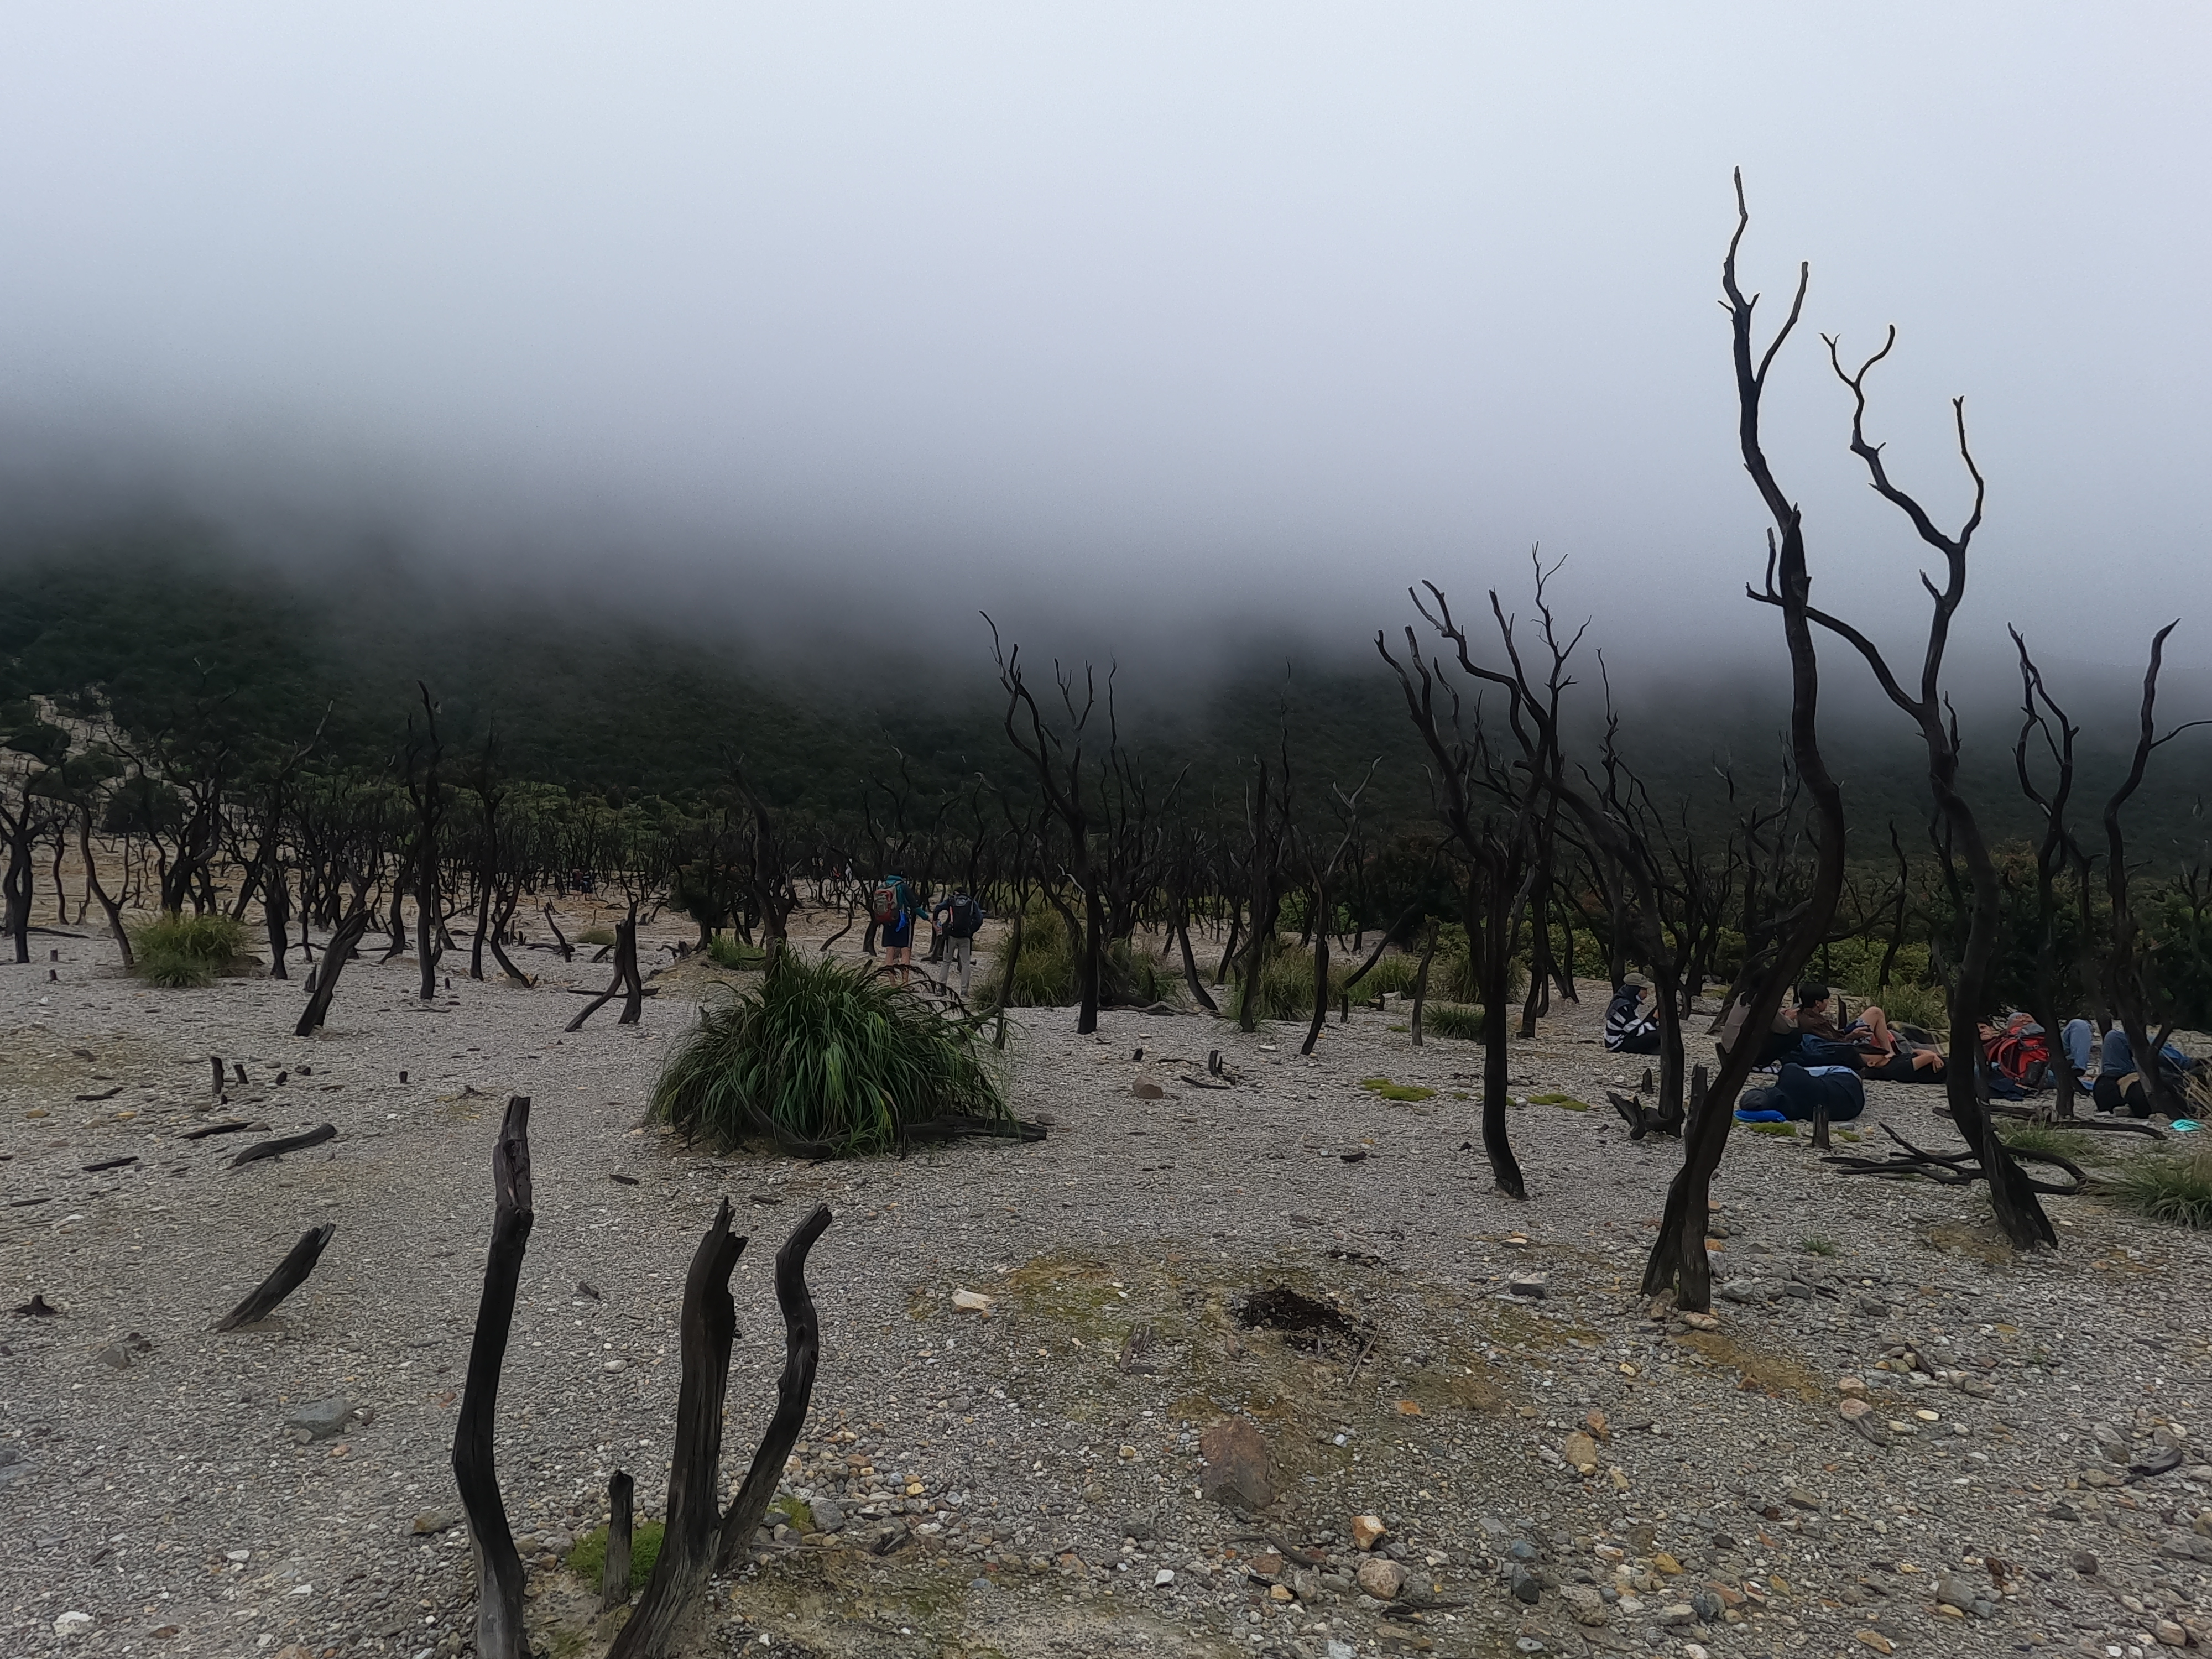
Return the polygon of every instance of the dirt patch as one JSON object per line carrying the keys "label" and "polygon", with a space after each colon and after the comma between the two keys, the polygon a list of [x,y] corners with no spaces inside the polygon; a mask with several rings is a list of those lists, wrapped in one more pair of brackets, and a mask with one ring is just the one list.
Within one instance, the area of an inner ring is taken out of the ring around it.
{"label": "dirt patch", "polygon": [[1684,1345],[1705,1355],[1709,1360],[1738,1372],[1740,1389],[1778,1398],[1796,1398],[1810,1403],[1823,1398],[1826,1393],[1821,1379],[1802,1364],[1788,1357],[1757,1350],[1720,1332],[1693,1331],[1680,1339]]}
{"label": "dirt patch", "polygon": [[1286,1346],[1317,1353],[1335,1343],[1364,1344],[1365,1330],[1334,1304],[1308,1297],[1286,1286],[1275,1285],[1251,1292],[1238,1301],[1235,1314],[1239,1323],[1248,1329],[1269,1329],[1282,1334]]}
{"label": "dirt patch", "polygon": [[2011,1261],[2014,1253],[2008,1241],[1993,1222],[1946,1221],[1929,1224],[1922,1235],[1931,1246],[1964,1255],[1990,1267],[2002,1267]]}

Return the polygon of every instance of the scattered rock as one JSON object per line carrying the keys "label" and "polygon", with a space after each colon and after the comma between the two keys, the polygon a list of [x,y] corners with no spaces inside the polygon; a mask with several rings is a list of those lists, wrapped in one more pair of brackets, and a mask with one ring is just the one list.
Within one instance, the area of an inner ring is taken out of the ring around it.
{"label": "scattered rock", "polygon": [[1514,1297],[1529,1299],[1543,1299],[1548,1296],[1547,1276],[1537,1273],[1523,1273],[1514,1276],[1509,1282],[1507,1287],[1509,1293]]}
{"label": "scattered rock", "polygon": [[1267,1446],[1255,1426],[1247,1418],[1224,1417],[1209,1425],[1200,1436],[1200,1449],[1203,1462],[1199,1482],[1201,1497],[1225,1506],[1255,1511],[1263,1510],[1274,1501],[1275,1493]]}
{"label": "scattered rock", "polygon": [[951,1298],[951,1305],[957,1310],[988,1314],[995,1304],[995,1298],[988,1295],[963,1288],[955,1288]]}
{"label": "scattered rock", "polygon": [[1379,1601],[1388,1601],[1395,1600],[1403,1589],[1407,1577],[1407,1569],[1384,1555],[1370,1554],[1361,1559],[1356,1577],[1360,1589]]}
{"label": "scattered rock", "polygon": [[1387,1534],[1387,1528],[1380,1517],[1371,1514],[1363,1514],[1353,1517],[1350,1524],[1350,1534],[1356,1547],[1362,1552],[1372,1550]]}
{"label": "scattered rock", "polygon": [[1581,1474],[1587,1474],[1595,1472],[1598,1458],[1596,1443],[1589,1434],[1578,1431],[1567,1434],[1561,1446],[1561,1453],[1567,1463]]}
{"label": "scattered rock", "polygon": [[2069,1558],[2070,1565],[2080,1573],[2086,1577],[2094,1577],[2100,1573],[2100,1564],[2097,1556],[2086,1548],[2075,1550]]}
{"label": "scattered rock", "polygon": [[285,1425],[301,1443],[327,1438],[340,1433],[347,1425],[352,1413],[351,1404],[342,1396],[335,1396],[295,1407],[285,1418]]}
{"label": "scattered rock", "polygon": [[809,1506],[816,1529],[825,1534],[833,1534],[842,1529],[846,1523],[846,1517],[842,1506],[834,1499],[820,1498]]}
{"label": "scattered rock", "polygon": [[1148,1100],[1158,1100],[1165,1097],[1165,1091],[1157,1084],[1145,1080],[1139,1080],[1132,1085],[1130,1091],[1134,1097]]}
{"label": "scattered rock", "polygon": [[1535,1575],[1526,1565],[1516,1564],[1509,1570],[1508,1584],[1513,1596],[1522,1604],[1533,1606],[1538,1603],[1540,1593],[1540,1583]]}
{"label": "scattered rock", "polygon": [[411,1524],[410,1533],[415,1535],[434,1535],[442,1534],[459,1523],[460,1517],[457,1513],[443,1510],[428,1510],[416,1515]]}

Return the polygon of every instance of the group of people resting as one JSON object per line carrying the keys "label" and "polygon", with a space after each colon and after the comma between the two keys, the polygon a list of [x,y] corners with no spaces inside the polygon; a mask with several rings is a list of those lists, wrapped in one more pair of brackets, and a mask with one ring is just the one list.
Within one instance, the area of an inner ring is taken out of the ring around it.
{"label": "group of people resting", "polygon": [[[1823,1105],[1832,1121],[1846,1121],[1863,1109],[1863,1079],[1932,1084],[1943,1081],[1948,1056],[1931,1034],[1914,1027],[1893,1025],[1881,1007],[1869,1005],[1846,1024],[1838,1022],[1837,999],[1826,985],[1808,981],[1797,988],[1794,1004],[1780,1009],[1761,1044],[1754,1068],[1778,1072],[1775,1085],[1746,1093],[1739,1117],[1808,1120]],[[2063,1026],[2060,1039],[2076,1079],[2085,1082],[2100,1112],[2148,1116],[2152,1104],[2124,1031],[2107,1019],[2075,1018]],[[2056,1083],[2045,1029],[2022,1012],[1978,1026],[1992,1095],[2016,1099]],[[1606,1013],[1605,1047],[1613,1053],[1656,1053],[1660,1036],[1648,977],[1631,973],[1615,992]],[[1748,994],[1737,999],[1717,1030],[1717,1048],[1725,1057],[1741,1038],[1749,1008]],[[2194,1061],[2169,1042],[2158,1057],[2164,1079],[2178,1089],[2203,1062]]]}

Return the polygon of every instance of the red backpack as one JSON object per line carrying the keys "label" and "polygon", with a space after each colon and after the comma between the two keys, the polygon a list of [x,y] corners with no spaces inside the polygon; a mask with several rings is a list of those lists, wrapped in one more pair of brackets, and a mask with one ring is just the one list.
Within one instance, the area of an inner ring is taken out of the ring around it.
{"label": "red backpack", "polygon": [[1987,1056],[1990,1065],[2025,1089],[2039,1089],[2045,1085],[2050,1070],[2050,1053],[2045,1035],[2008,1033],[1996,1037],[1989,1046]]}

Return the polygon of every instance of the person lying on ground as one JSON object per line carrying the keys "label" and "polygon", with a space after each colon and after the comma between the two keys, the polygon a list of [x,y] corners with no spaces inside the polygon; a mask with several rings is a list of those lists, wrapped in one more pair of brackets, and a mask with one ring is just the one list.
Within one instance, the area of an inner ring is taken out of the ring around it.
{"label": "person lying on ground", "polygon": [[1627,975],[1611,999],[1605,1015],[1604,1045],[1608,1052],[1638,1054],[1657,1053],[1661,1044],[1656,1009],[1644,1006],[1651,986],[1649,978],[1638,972]]}
{"label": "person lying on ground", "polygon": [[1861,1011],[1845,1036],[1868,1055],[1864,1069],[1868,1077],[1893,1081],[1915,1082],[1939,1082],[1944,1074],[1945,1057],[1940,1048],[1912,1042],[1890,1024],[1883,1009],[1871,1004]]}
{"label": "person lying on ground", "polygon": [[[2115,1024],[2106,1034],[2102,1047],[2098,1076],[2091,1091],[2099,1113],[2109,1114],[2124,1110],[2136,1119],[2149,1116],[2152,1110],[2152,1099],[2136,1066],[2125,1030]],[[2194,1061],[2170,1041],[2160,1051],[2159,1060],[2160,1079],[2177,1092],[2185,1086],[2191,1072],[2205,1062]]]}
{"label": "person lying on ground", "polygon": [[1783,1064],[1775,1085],[1746,1092],[1741,1098],[1735,1115],[1740,1121],[1809,1121],[1822,1109],[1831,1122],[1848,1121],[1859,1116],[1866,1105],[1863,1086],[1857,1072],[1844,1066],[1805,1066],[1792,1061]]}

